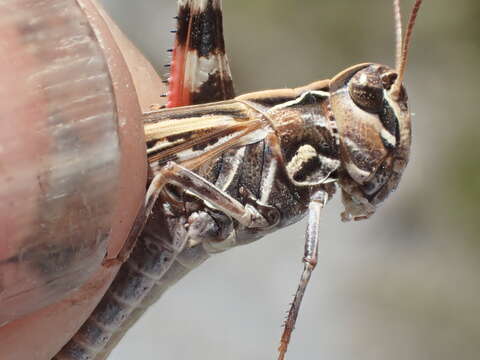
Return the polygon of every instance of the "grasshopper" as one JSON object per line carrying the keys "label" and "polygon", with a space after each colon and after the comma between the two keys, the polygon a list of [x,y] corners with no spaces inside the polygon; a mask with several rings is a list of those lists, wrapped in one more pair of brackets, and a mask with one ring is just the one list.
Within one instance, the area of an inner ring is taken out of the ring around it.
{"label": "grasshopper", "polygon": [[105,358],[127,330],[166,289],[213,254],[253,241],[308,216],[302,274],[295,296],[288,313],[280,343],[278,360],[284,359],[306,287],[317,262],[321,214],[328,201],[339,187],[345,210],[341,215],[343,221],[367,219],[398,185],[409,158],[411,139],[411,119],[403,82],[414,25],[422,0],[416,0],[403,37],[399,0],[393,0],[396,35],[396,68],[373,63],[358,64],[342,71],[331,79],[314,82],[303,87],[255,92],[235,97],[222,34],[221,0],[180,0],[176,36],[169,85],[167,108],[144,114],[144,125],[150,176],[145,205],[146,222],[134,248],[101,302],[80,330],[55,358],[72,360]]}

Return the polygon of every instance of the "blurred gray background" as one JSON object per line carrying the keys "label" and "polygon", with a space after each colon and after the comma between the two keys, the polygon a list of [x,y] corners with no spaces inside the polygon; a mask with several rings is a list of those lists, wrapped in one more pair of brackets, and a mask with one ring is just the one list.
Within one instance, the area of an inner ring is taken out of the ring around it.
{"label": "blurred gray background", "polygon": [[[478,216],[480,197],[480,131],[477,125],[480,81],[480,1],[426,0],[418,19],[406,78],[414,124],[412,158],[399,189],[371,219],[363,222],[342,224],[339,218],[341,207],[338,198],[330,203],[325,212],[319,262],[306,295],[287,358],[292,359],[371,360],[378,359],[401,360],[408,359],[423,360],[480,359],[480,220]],[[142,359],[275,359],[284,316],[300,275],[305,222],[245,247],[231,250],[210,260],[170,290],[129,332],[111,356],[111,360]],[[350,65],[370,61],[394,65],[394,39],[391,1],[287,0],[224,0],[225,36],[237,93],[272,88],[299,86],[317,79],[328,78]],[[168,59],[165,50],[171,46],[176,4],[175,0],[102,0],[103,4],[120,26],[161,72]],[[413,1],[403,1],[404,19]]]}

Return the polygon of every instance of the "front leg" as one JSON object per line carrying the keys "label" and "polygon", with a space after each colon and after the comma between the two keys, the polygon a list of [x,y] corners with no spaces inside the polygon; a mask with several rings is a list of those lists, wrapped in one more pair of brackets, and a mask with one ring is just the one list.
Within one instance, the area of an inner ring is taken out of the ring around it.
{"label": "front leg", "polygon": [[318,191],[312,195],[309,207],[308,222],[306,235],[304,257],[303,259],[304,267],[296,294],[289,310],[288,316],[285,322],[279,350],[278,360],[283,360],[290,340],[291,334],[294,328],[303,296],[312,273],[317,263],[318,255],[319,229],[321,211],[325,205],[328,199],[328,193],[324,191]]}
{"label": "front leg", "polygon": [[266,207],[257,207],[248,202],[244,205],[214,185],[187,168],[173,162],[170,162],[155,175],[148,189],[146,197],[146,212],[148,217],[158,196],[161,191],[166,184],[170,184],[182,187],[185,190],[192,193],[222,212],[236,220],[241,224],[249,228],[266,228],[274,225],[273,221],[279,221],[276,217],[271,215],[271,209]]}

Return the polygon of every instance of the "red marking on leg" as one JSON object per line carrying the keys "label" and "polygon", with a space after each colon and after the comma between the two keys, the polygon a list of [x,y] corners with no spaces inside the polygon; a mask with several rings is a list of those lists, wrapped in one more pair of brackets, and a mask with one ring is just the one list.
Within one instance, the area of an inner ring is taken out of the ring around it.
{"label": "red marking on leg", "polygon": [[191,105],[191,95],[189,89],[185,87],[185,77],[185,67],[186,51],[184,47],[178,45],[178,42],[175,42],[171,64],[171,73],[169,79],[169,87],[166,107],[171,108],[181,106]]}

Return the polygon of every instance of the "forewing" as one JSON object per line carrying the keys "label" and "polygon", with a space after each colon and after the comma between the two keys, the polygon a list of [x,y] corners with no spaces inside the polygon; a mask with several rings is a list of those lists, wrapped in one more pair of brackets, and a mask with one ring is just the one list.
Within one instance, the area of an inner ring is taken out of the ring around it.
{"label": "forewing", "polygon": [[210,104],[189,106],[176,109],[166,109],[160,112],[152,112],[144,117],[145,124],[144,128],[146,137],[148,161],[153,170],[160,169],[167,161],[174,161],[190,168],[195,168],[210,159],[235,146],[256,142],[265,137],[265,126],[267,122],[263,115],[242,101],[229,100]]}

